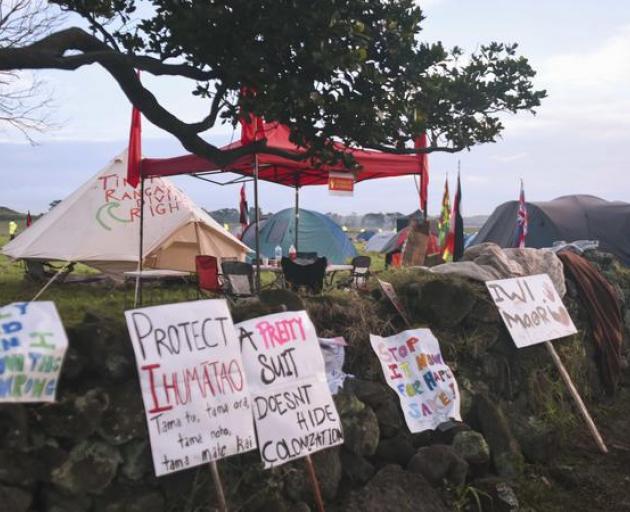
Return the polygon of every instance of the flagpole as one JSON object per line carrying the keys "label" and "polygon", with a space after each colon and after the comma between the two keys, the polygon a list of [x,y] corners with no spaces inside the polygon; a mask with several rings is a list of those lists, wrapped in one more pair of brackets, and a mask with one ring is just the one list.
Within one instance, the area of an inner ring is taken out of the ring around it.
{"label": "flagpole", "polygon": [[258,294],[260,291],[261,278],[260,273],[260,243],[259,228],[260,230],[259,221],[258,185],[259,170],[257,153],[255,153],[254,180],[255,222],[255,242],[256,264],[256,293]]}
{"label": "flagpole", "polygon": [[142,281],[141,276],[143,269],[143,240],[144,208],[144,178],[141,174],[140,181],[140,212],[139,243],[139,250],[137,271],[135,287],[134,306],[135,307],[142,305]]}
{"label": "flagpole", "polygon": [[295,224],[294,243],[296,251],[298,251],[298,241],[299,219],[299,186],[296,185],[295,190]]}

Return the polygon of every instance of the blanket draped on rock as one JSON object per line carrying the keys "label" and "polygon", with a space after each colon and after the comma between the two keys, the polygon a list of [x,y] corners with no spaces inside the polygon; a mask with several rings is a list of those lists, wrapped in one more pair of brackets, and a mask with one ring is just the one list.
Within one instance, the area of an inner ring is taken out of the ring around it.
{"label": "blanket draped on rock", "polygon": [[489,242],[477,245],[466,250],[461,261],[453,263],[447,263],[430,268],[432,272],[444,274],[456,274],[483,282],[494,280],[520,277],[538,274],[548,274],[560,296],[564,297],[566,290],[562,263],[555,253],[548,250],[528,248],[520,249],[503,249],[493,243]]}
{"label": "blanket draped on rock", "polygon": [[621,309],[618,295],[613,287],[591,263],[581,256],[566,249],[558,254],[564,265],[566,274],[574,280],[578,289],[579,296],[583,303],[588,314],[597,348],[597,361],[602,381],[607,392],[613,395],[618,385],[620,373],[621,346],[623,337]]}

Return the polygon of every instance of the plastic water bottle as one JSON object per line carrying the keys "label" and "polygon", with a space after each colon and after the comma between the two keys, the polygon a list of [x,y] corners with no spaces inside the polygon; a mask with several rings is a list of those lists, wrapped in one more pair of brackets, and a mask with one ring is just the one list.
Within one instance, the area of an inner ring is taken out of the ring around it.
{"label": "plastic water bottle", "polygon": [[276,265],[278,265],[279,267],[282,257],[282,249],[280,245],[277,245],[275,248],[275,259]]}
{"label": "plastic water bottle", "polygon": [[295,260],[297,257],[297,252],[295,247],[292,243],[289,249],[289,253],[288,255],[291,260]]}

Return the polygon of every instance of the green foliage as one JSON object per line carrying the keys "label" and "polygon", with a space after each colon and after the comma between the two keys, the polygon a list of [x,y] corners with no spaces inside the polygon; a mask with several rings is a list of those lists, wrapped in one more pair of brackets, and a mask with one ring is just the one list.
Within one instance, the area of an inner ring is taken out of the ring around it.
{"label": "green foliage", "polygon": [[[165,0],[55,0],[63,8],[80,14],[91,24],[94,34],[119,53],[152,57],[167,63],[185,63],[209,78],[195,84],[192,94],[218,102],[222,122],[236,125],[240,112],[252,113],[290,125],[294,142],[310,146],[326,159],[348,158],[334,152],[330,140],[334,136],[359,146],[402,150],[412,137],[427,129],[432,147],[453,151],[496,140],[502,130],[500,113],[533,112],[547,93],[535,89],[531,81],[535,74],[527,59],[516,54],[517,45],[490,42],[466,57],[460,48],[446,49],[442,44],[419,41],[424,16],[414,0],[385,1],[381,0],[320,0],[314,5],[311,0],[278,1],[274,0],[229,0],[215,1]],[[244,87],[250,94],[238,95]]]}

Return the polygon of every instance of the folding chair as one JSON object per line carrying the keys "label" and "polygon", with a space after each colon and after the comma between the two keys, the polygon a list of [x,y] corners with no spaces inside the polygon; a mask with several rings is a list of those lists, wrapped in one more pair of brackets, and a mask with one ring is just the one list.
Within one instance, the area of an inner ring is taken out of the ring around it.
{"label": "folding chair", "polygon": [[370,273],[371,258],[368,256],[355,256],[351,262],[353,267],[349,278],[339,282],[338,287],[353,287],[357,289],[365,289]]}
{"label": "folding chair", "polygon": [[198,293],[199,295],[203,292],[218,293],[222,293],[223,291],[219,278],[219,272],[218,261],[216,257],[207,255],[199,255],[195,257],[195,265],[197,276]]}
{"label": "folding chair", "polygon": [[296,254],[296,259],[305,261],[314,262],[317,260],[318,256],[317,252],[302,252],[298,251]]}
{"label": "folding chair", "polygon": [[254,295],[253,270],[253,266],[248,263],[236,261],[222,261],[221,265],[224,284],[226,288],[225,292],[230,296],[235,298],[250,297]]}
{"label": "folding chair", "polygon": [[304,287],[314,293],[321,293],[323,286],[327,265],[327,259],[324,257],[317,258],[313,263],[307,264],[299,264],[284,256],[281,261],[281,265],[285,281],[292,290],[297,292],[300,287]]}

